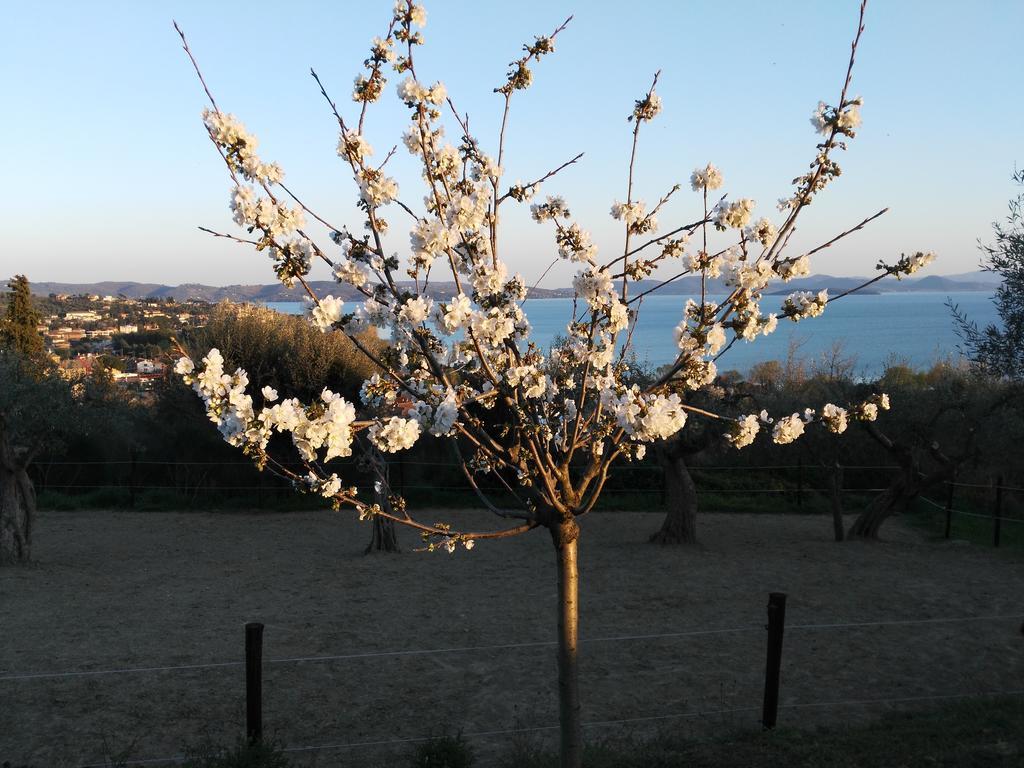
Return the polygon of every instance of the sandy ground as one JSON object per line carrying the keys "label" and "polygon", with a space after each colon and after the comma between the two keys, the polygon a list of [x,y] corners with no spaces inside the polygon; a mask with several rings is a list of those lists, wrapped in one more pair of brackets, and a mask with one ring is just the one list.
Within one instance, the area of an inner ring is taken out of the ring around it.
{"label": "sandy ground", "polygon": [[[1024,566],[990,549],[931,540],[893,520],[882,543],[833,543],[824,517],[704,515],[699,549],[658,548],[645,542],[661,518],[641,513],[603,513],[586,519],[581,544],[582,686],[585,722],[700,712],[699,717],[644,721],[626,727],[693,731],[758,726],[765,664],[765,606],[769,590],[789,593],[782,684],[782,705],[988,692],[1024,688],[1024,643],[1020,619],[873,627],[801,629],[794,625],[1024,614]],[[98,670],[239,661],[243,652],[243,624],[254,619],[266,623],[266,659],[551,641],[556,624],[552,545],[542,532],[456,554],[361,555],[369,530],[345,516],[328,513],[259,514],[44,512],[37,532],[37,561],[32,567],[0,569],[0,678],[13,673]],[[555,650],[539,647],[271,664],[264,669],[266,730],[290,746],[345,744],[417,737],[462,728],[468,733],[550,725],[557,722]],[[243,670],[232,667],[36,679],[0,679],[0,759],[45,768],[86,764],[123,750],[136,760],[174,755],[206,734],[228,743],[244,731]],[[292,754],[299,765],[383,766],[410,745],[350,747]],[[808,724],[865,718],[894,705],[863,703],[782,709],[781,724]],[[712,629],[741,631],[665,639],[598,640],[604,638]],[[508,745],[508,735],[475,739],[484,760]],[[603,726],[588,728],[588,737],[609,731]],[[553,738],[543,730],[529,739]]]}

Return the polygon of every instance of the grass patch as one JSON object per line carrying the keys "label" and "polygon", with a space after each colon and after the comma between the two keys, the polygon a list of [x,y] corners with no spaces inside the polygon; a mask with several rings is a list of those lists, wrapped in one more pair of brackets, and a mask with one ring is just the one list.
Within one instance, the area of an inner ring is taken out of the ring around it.
{"label": "grass patch", "polygon": [[[854,727],[833,726],[812,730],[780,729],[772,732],[736,734],[702,741],[686,740],[667,733],[653,739],[611,738],[587,746],[584,757],[584,768],[1007,768],[1024,766],[1024,700],[1017,697],[963,702],[924,712],[889,714],[869,725]],[[557,754],[520,745],[499,764],[504,768],[557,768]]]}
{"label": "grass patch", "polygon": [[[993,537],[994,521],[990,518],[992,510],[991,503],[983,500],[964,499],[954,501],[954,510],[973,513],[969,515],[953,513],[951,521],[950,540],[964,540],[976,545],[993,548]],[[936,538],[943,538],[945,529],[945,511],[920,499],[916,499],[914,509],[905,517],[909,523]],[[1000,534],[1000,548],[1018,554],[1024,554],[1024,519],[1002,520]],[[1004,509],[1003,517],[1013,517],[1012,512]]]}

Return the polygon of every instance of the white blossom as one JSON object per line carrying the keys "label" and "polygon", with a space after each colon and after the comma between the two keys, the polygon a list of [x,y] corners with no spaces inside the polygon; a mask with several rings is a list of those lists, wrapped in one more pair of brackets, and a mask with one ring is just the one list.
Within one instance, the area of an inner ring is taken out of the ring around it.
{"label": "white blossom", "polygon": [[343,306],[344,302],[339,298],[329,295],[319,300],[319,302],[311,305],[310,313],[312,322],[323,332],[327,331],[336,323],[341,319]]}
{"label": "white blossom", "polygon": [[772,436],[774,442],[781,445],[791,443],[804,433],[805,425],[799,414],[795,413],[790,416],[779,419],[774,428]]}
{"label": "white blossom", "polygon": [[414,445],[420,434],[420,425],[416,420],[403,418],[395,416],[385,422],[372,425],[369,431],[369,438],[377,448],[387,453],[391,453],[410,448]]}
{"label": "white blossom", "polygon": [[718,189],[723,185],[724,181],[721,173],[712,163],[708,163],[706,167],[695,169],[691,175],[691,186],[694,191],[698,191],[704,189],[711,191]]}

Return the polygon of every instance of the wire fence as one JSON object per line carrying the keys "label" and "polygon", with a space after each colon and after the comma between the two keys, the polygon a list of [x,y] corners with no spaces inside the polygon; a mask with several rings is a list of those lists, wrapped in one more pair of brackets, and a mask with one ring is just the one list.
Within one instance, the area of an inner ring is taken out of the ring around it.
{"label": "wire fence", "polygon": [[[442,654],[475,654],[555,647],[556,641],[528,641],[522,642],[452,647],[364,651],[329,655],[286,657],[262,659],[261,665],[293,665],[361,661],[399,656],[432,656]],[[787,633],[852,631],[889,627],[918,627],[926,625],[964,626],[985,623],[1005,623],[1007,629],[1016,631],[1024,613],[912,618],[900,617],[867,621],[852,621],[797,623],[784,626]],[[42,672],[11,672],[0,675],[0,685],[13,685],[49,680],[117,675],[139,675],[247,668],[252,664],[247,643],[247,659],[242,660],[187,664],[157,664],[135,667],[63,670]],[[916,695],[899,695],[775,703],[779,711],[844,707],[868,707],[996,697],[1014,697],[1024,695],[1024,689],[1011,685],[1001,690],[939,692]],[[585,721],[582,726],[587,729],[751,713],[766,710],[764,705],[645,714],[629,717]],[[754,624],[730,627],[697,629],[674,632],[617,635],[582,639],[582,643],[597,644],[631,643],[769,631],[770,648],[771,620],[769,626]],[[280,748],[286,754],[312,753],[408,745],[431,741],[437,735],[396,736],[388,738],[290,745]],[[480,739],[556,731],[559,725],[543,724],[484,730],[459,731],[464,739]],[[121,761],[122,765],[156,765],[181,763],[186,756],[178,754]],[[109,761],[84,763],[83,768],[109,767]],[[766,702],[768,695],[769,675],[766,671]],[[778,639],[781,645],[782,625],[778,629]],[[246,696],[253,696],[247,685]],[[769,649],[769,672],[771,665],[771,653]],[[261,689],[257,699],[263,701]]]}
{"label": "wire fence", "polygon": [[[258,472],[251,462],[235,460],[169,460],[134,458],[42,462],[32,468],[32,478],[44,505],[77,509],[76,505],[143,507],[221,503],[262,507],[269,503],[276,505],[296,488],[290,481],[267,472]],[[836,493],[831,468],[802,462],[794,464],[694,465],[689,468],[699,493],[706,496],[791,496],[800,510],[812,496],[824,497]],[[472,501],[477,497],[457,463],[399,456],[389,462],[390,483],[396,492],[433,503]],[[665,471],[655,460],[618,466],[601,493],[615,506],[630,497],[666,499]],[[884,491],[884,482],[897,467],[886,465],[853,465],[842,467],[846,481],[838,490],[844,494],[872,494]],[[373,489],[376,478],[358,460],[332,462],[331,468],[344,476],[346,483],[366,492]],[[478,482],[481,491],[502,500],[508,490],[499,480],[481,477]],[[284,465],[304,475],[306,468],[298,463]]]}

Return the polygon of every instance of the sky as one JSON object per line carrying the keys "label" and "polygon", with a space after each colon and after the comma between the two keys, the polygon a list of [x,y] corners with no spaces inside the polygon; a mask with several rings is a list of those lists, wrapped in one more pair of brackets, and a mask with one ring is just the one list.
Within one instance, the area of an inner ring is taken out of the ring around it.
{"label": "sky", "polygon": [[[178,284],[271,283],[274,277],[266,256],[198,231],[199,225],[237,234],[228,206],[229,180],[200,123],[205,97],[171,25],[181,24],[220,107],[237,115],[259,139],[262,158],[279,162],[293,191],[332,224],[358,227],[355,186],[336,152],[336,125],[308,72],[314,66],[344,113],[356,114],[349,90],[372,38],[386,29],[391,2],[40,2],[8,4],[0,67],[7,118],[0,122],[0,140],[6,149],[0,205],[0,275],[25,272],[32,281],[90,282],[116,280]],[[781,219],[774,205],[814,156],[816,136],[808,120],[818,101],[837,101],[858,14],[854,0],[819,2],[521,0],[503,3],[442,0],[427,3],[426,44],[415,53],[421,79],[442,81],[487,151],[495,151],[502,99],[492,92],[522,44],[576,15],[555,48],[535,69],[534,86],[513,98],[504,179],[530,181],[581,151],[585,158],[543,186],[542,194],[561,194],[606,256],[622,249],[621,225],[608,216],[611,203],[624,198],[632,127],[625,119],[657,70],[664,110],[642,133],[636,172],[636,195],[652,204],[675,182],[685,185],[661,218],[662,230],[700,217],[699,199],[687,183],[692,169],[712,161],[722,170],[729,198],[754,197],[757,214]],[[1019,94],[1024,3],[872,0],[851,89],[865,98],[862,130],[838,158],[844,173],[802,216],[793,248],[810,248],[887,206],[891,210],[867,229],[815,257],[813,272],[841,275],[870,274],[879,258],[893,260],[903,251],[935,250],[934,275],[970,271],[978,265],[977,242],[1006,211],[1013,169],[1023,161],[1024,103]],[[503,257],[513,270],[534,281],[556,256],[551,229],[532,223],[524,206],[504,216]],[[370,111],[365,134],[380,158],[399,141],[409,118],[396,96],[392,76],[383,101]],[[390,164],[408,201],[423,197],[412,158],[402,148]],[[549,288],[569,284],[573,269],[561,263],[543,283]],[[395,226],[386,246],[403,254],[409,241],[403,226]]]}

